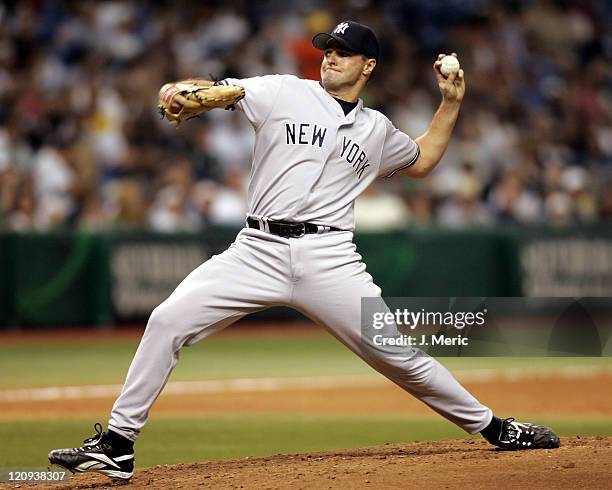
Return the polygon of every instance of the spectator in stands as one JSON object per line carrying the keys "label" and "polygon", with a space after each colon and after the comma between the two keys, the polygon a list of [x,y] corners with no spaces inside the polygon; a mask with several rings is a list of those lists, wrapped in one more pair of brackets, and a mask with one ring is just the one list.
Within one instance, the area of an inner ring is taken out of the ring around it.
{"label": "spectator in stands", "polygon": [[[163,81],[201,75],[245,77],[278,72],[318,79],[319,55],[310,46],[309,33],[322,31],[340,11],[376,27],[381,33],[385,62],[365,94],[366,105],[389,112],[398,126],[409,134],[419,134],[435,109],[436,86],[418,78],[434,52],[458,51],[470,77],[470,87],[448,152],[429,185],[405,191],[382,179],[377,186],[388,198],[375,200],[395,228],[403,221],[410,226],[445,225],[459,227],[500,223],[573,225],[612,220],[610,173],[612,166],[612,77],[609,69],[612,8],[605,2],[593,0],[559,2],[554,0],[477,3],[437,2],[358,2],[318,2],[316,8],[289,5],[281,11],[233,8],[232,4],[190,3],[170,4],[144,0],[137,3],[93,0],[89,2],[4,2],[0,11],[0,229],[47,230],[63,226],[96,229],[112,226],[173,230],[197,230],[210,223],[243,224],[244,192],[240,184],[248,173],[253,133],[232,113],[210,113],[181,127],[181,139],[155,112],[156,94]],[[167,180],[176,156],[191,169],[190,178],[179,184]],[[466,179],[461,165],[469,161],[473,175]],[[419,28],[405,28],[417,19]]]}

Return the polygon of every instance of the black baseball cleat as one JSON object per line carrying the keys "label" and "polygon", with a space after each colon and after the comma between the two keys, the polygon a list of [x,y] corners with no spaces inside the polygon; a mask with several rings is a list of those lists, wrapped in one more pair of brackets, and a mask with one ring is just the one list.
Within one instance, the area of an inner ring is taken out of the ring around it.
{"label": "black baseball cleat", "polygon": [[512,418],[508,418],[502,421],[501,431],[497,438],[487,438],[488,442],[501,448],[507,450],[546,449],[558,448],[560,445],[559,437],[555,434],[553,430],[545,426],[528,423],[523,423],[517,422]]}
{"label": "black baseball cleat", "polygon": [[98,422],[94,426],[97,434],[85,440],[82,447],[52,450],[48,455],[50,463],[59,465],[72,472],[99,472],[113,479],[122,480],[128,480],[133,476],[134,456],[132,448],[119,450],[111,445],[109,435],[102,431],[102,426]]}

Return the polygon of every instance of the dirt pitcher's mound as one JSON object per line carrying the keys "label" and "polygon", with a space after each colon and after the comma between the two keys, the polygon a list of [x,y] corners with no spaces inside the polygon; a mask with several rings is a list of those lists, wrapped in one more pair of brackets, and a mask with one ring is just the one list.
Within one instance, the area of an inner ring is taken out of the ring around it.
{"label": "dirt pitcher's mound", "polygon": [[[138,488],[183,489],[203,488],[222,489],[354,489],[459,488],[484,489],[531,488],[562,489],[612,488],[612,438],[592,437],[588,438],[562,438],[560,449],[511,452],[496,450],[481,439],[424,442],[402,445],[389,445],[359,449],[290,455],[283,455],[167,466],[159,466],[137,470],[131,484],[124,489],[130,490]],[[53,485],[53,489],[118,488],[104,477],[96,475],[79,475],[71,478],[70,485]]]}

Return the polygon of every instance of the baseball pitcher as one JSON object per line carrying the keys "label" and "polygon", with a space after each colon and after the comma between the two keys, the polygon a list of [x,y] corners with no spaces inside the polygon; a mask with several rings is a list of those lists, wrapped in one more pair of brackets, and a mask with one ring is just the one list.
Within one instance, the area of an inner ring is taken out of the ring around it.
{"label": "baseball pitcher", "polygon": [[153,311],[126,378],[122,392],[114,404],[106,433],[96,423],[96,434],[77,448],[52,450],[48,459],[74,472],[98,471],[112,478],[127,480],[134,474],[134,445],[153,405],[178,361],[180,349],[210,336],[252,312],[279,305],[291,306],[322,326],[372,367],[446,418],[471,434],[480,432],[491,444],[508,449],[558,448],[560,438],[548,427],[499,418],[466,390],[439,362],[414,348],[372,345],[361,338],[361,297],[381,297],[381,291],[369,275],[353,243],[354,201],[376,178],[403,175],[414,178],[426,177],[441,159],[447,147],[466,90],[463,70],[442,75],[442,53],[432,65],[442,99],[427,131],[415,140],[397,129],[383,113],[364,107],[360,95],[380,60],[379,42],[370,27],[349,20],[339,23],[332,32],[315,34],[312,44],[322,51],[321,81],[305,80],[283,74],[221,81],[189,80],[167,84],[160,90],[160,111],[176,125],[209,109],[234,107],[245,115],[256,134],[248,194],[248,214],[245,225],[227,251],[208,260],[189,274],[166,300]]}

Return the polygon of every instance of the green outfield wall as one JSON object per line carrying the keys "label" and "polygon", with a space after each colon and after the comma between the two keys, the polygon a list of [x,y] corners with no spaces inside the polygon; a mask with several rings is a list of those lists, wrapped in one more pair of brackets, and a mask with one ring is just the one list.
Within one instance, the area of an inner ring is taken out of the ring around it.
{"label": "green outfield wall", "polygon": [[[160,234],[140,232],[105,233],[60,232],[50,233],[0,233],[0,325],[6,327],[25,326],[110,325],[122,322],[143,322],[156,305],[163,301],[186,274],[213,255],[221,252],[233,241],[238,229],[214,228],[195,234]],[[356,234],[355,241],[370,273],[381,287],[385,296],[461,297],[490,296],[612,296],[612,226],[567,229],[523,229],[501,228],[461,231],[435,229]]]}

